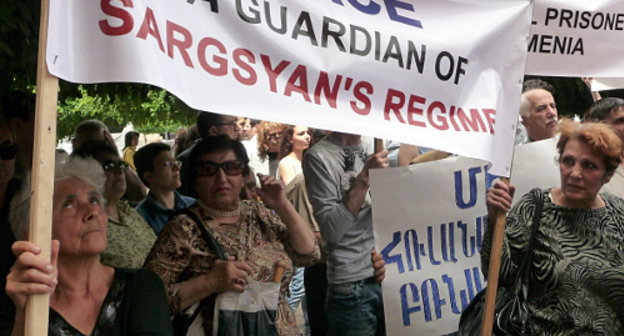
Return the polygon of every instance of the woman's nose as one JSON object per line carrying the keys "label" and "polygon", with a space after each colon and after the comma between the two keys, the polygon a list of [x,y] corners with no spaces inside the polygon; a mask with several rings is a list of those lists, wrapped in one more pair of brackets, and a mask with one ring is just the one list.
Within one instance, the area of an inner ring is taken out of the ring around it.
{"label": "woman's nose", "polygon": [[88,221],[94,220],[96,217],[95,213],[93,212],[87,212],[87,214],[85,216],[85,220]]}
{"label": "woman's nose", "polygon": [[83,217],[85,221],[90,221],[96,219],[98,215],[98,210],[102,207],[100,206],[102,205],[98,204],[87,203],[82,206],[84,211],[84,217]]}
{"label": "woman's nose", "polygon": [[222,167],[218,167],[220,168],[217,171],[217,181],[225,181],[227,176],[223,168]]}
{"label": "woman's nose", "polygon": [[580,178],[582,174],[581,175],[582,170],[580,165],[577,164],[572,167],[571,175],[574,177],[579,178]]}

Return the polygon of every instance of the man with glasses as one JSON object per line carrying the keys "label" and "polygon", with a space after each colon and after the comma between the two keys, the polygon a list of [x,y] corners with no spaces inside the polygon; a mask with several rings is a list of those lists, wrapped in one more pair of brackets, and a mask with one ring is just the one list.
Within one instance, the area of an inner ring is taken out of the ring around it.
{"label": "man with glasses", "polygon": [[[236,121],[236,117],[208,112],[203,111],[198,114],[196,123],[197,129],[202,140],[212,136],[225,135],[231,139],[237,140],[240,129]],[[195,193],[194,188],[190,179],[188,161],[191,152],[194,147],[194,144],[178,155],[176,159],[182,162],[182,167],[180,172],[182,185],[178,190],[182,195],[195,197]]]}
{"label": "man with glasses", "polygon": [[138,175],[146,186],[150,188],[146,198],[137,205],[136,209],[154,231],[158,235],[170,217],[177,211],[188,207],[195,203],[195,199],[193,198],[181,195],[175,190],[181,186],[180,173],[182,163],[174,158],[171,147],[163,143],[151,143],[144,146],[135,153],[134,160]]}

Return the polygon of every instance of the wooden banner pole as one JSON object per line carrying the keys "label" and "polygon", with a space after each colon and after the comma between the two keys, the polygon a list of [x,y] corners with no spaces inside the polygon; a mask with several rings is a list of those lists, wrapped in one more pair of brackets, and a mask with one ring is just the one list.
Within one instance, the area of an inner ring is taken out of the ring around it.
{"label": "wooden banner pole", "polygon": [[[51,241],[52,201],[54,182],[54,172],[58,89],[58,79],[49,74],[46,64],[46,47],[48,31],[49,0],[41,0],[41,11],[38,50],[35,120],[34,127],[33,162],[32,166],[30,220],[29,231],[29,240],[40,247],[45,258],[50,259]],[[49,295],[36,295],[30,297],[27,302],[25,320],[25,336],[36,336],[47,335],[48,330],[49,300]]]}
{"label": "wooden banner pole", "polygon": [[[491,336],[492,334],[495,310],[495,303],[497,291],[500,270],[503,241],[505,230],[506,214],[499,210],[496,215],[496,221],[493,230],[492,244],[488,268],[488,281],[486,289],[485,304],[481,332],[481,336]],[[501,181],[508,185],[510,184],[509,178],[501,178]]]}
{"label": "wooden banner pole", "polygon": [[383,140],[384,139],[374,138],[374,152],[377,153],[383,150],[384,149]]}

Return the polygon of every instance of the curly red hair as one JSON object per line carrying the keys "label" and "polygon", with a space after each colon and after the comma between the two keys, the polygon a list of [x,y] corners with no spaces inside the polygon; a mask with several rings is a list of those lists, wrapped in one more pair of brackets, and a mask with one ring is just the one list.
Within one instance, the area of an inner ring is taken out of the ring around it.
{"label": "curly red hair", "polygon": [[621,162],[621,157],[624,147],[620,139],[609,125],[601,123],[590,122],[579,124],[569,119],[565,119],[560,122],[559,126],[560,138],[557,144],[558,153],[561,156],[567,144],[571,140],[577,140],[589,146],[594,154],[601,157],[608,173],[613,173]]}

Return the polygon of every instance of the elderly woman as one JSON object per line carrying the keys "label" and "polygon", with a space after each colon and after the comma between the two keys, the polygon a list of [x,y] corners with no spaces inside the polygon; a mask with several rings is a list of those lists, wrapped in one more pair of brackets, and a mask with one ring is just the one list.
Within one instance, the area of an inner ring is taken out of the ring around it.
{"label": "elderly woman", "polygon": [[125,201],[121,199],[126,191],[126,171],[129,165],[120,158],[116,150],[102,141],[88,140],[75,150],[71,155],[86,158],[93,158],[100,162],[106,180],[104,185],[105,209],[109,219],[108,240],[108,246],[102,255],[102,261],[107,265],[114,267],[133,269],[141,268],[151,248],[156,240],[156,234],[138,212]]}
{"label": "elderly woman", "polygon": [[280,335],[298,335],[293,312],[287,305],[284,298],[292,275],[293,263],[299,265],[313,264],[319,257],[319,250],[313,234],[285,197],[283,185],[273,177],[259,175],[261,186],[257,193],[264,203],[251,200],[240,201],[239,196],[248,172],[248,158],[241,142],[223,137],[212,137],[199,141],[191,153],[190,160],[195,188],[198,195],[197,203],[189,208],[197,214],[206,228],[211,231],[231,260],[225,261],[219,260],[204,240],[197,224],[186,213],[175,216],[165,225],[144,266],[161,276],[168,293],[171,311],[177,313],[206,298],[208,304],[203,305],[202,315],[206,332],[211,334],[214,309],[214,294],[229,291],[243,291],[248,276],[258,281],[268,282],[272,280],[275,262],[281,261],[286,264],[286,271],[281,283],[277,316],[277,328]]}
{"label": "elderly woman", "polygon": [[[622,142],[607,125],[595,123],[577,125],[571,121],[561,122],[561,135],[558,144],[561,186],[544,191],[545,195],[540,225],[538,230],[530,276],[528,304],[534,326],[538,335],[624,335],[624,234],[624,200],[606,193],[598,193],[604,183],[609,181],[620,162],[623,148]],[[507,217],[500,280],[501,285],[508,286],[513,282],[516,272],[528,247],[535,202],[530,193],[523,196],[511,209]],[[514,189],[498,182],[488,191],[486,203],[490,209],[509,210]],[[491,244],[491,229],[487,229],[481,253],[483,269],[487,269]]]}
{"label": "elderly woman", "polygon": [[105,266],[100,261],[100,256],[107,246],[107,217],[103,207],[101,192],[104,181],[104,173],[100,164],[96,160],[75,158],[69,159],[64,156],[57,160],[53,202],[52,235],[54,239],[52,246],[52,262],[48,262],[39,256],[41,249],[28,241],[17,241],[12,248],[17,260],[7,278],[6,291],[16,305],[15,325],[12,335],[22,335],[24,331],[24,310],[28,295],[51,293],[49,335],[172,335],[164,287],[158,277],[148,270],[132,271]]}

